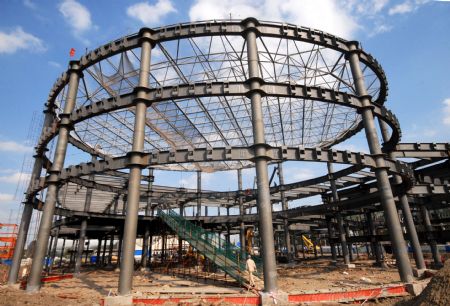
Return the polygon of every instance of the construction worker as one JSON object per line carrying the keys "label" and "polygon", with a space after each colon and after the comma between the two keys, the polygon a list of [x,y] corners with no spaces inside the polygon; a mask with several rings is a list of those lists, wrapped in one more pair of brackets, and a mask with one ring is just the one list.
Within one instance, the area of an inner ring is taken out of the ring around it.
{"label": "construction worker", "polygon": [[255,285],[254,279],[253,276],[253,272],[256,272],[256,265],[254,261],[249,254],[248,257],[246,261],[246,269],[248,272],[249,276],[249,280],[250,286],[254,287]]}

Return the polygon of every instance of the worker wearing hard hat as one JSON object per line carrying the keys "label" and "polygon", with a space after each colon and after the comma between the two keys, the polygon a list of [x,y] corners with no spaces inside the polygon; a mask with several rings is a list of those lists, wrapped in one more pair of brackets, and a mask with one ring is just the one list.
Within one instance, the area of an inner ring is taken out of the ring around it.
{"label": "worker wearing hard hat", "polygon": [[253,276],[253,272],[256,272],[256,265],[254,261],[249,254],[248,257],[246,261],[246,269],[248,272],[249,276],[249,280],[250,286],[254,287],[255,285],[254,279]]}

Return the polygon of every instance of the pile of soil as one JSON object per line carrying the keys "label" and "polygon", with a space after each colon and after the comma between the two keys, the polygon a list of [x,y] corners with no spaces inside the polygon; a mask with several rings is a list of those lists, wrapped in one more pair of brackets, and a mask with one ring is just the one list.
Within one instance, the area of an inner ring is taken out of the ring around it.
{"label": "pile of soil", "polygon": [[450,260],[447,260],[443,268],[438,271],[421,294],[408,303],[408,305],[415,306],[445,306],[450,305]]}

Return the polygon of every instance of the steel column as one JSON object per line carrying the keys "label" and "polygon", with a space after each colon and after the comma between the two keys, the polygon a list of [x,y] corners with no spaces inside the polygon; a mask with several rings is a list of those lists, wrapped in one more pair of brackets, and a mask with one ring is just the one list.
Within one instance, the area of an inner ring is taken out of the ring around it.
{"label": "steel column", "polygon": [[66,240],[66,238],[63,238],[63,242],[60,255],[60,261],[58,265],[59,268],[61,268],[63,260],[65,246]]}
{"label": "steel column", "polygon": [[[43,156],[44,152],[38,151],[34,157],[35,159],[31,175],[27,192],[27,197],[22,214],[21,220],[18,233],[10,270],[8,276],[8,284],[11,285],[15,284],[17,280],[21,262],[27,238],[30,223],[31,223],[33,208],[32,204],[33,200],[29,194],[34,185],[38,182],[41,175],[43,163]],[[42,134],[46,128],[50,126],[55,117],[55,113],[54,111],[55,105],[48,103],[45,111],[44,109],[44,121],[41,133]]]}
{"label": "steel column", "polygon": [[440,259],[440,255],[439,250],[438,250],[436,241],[434,238],[433,233],[433,229],[430,218],[428,209],[427,209],[425,205],[421,205],[420,207],[423,221],[426,231],[428,243],[429,243],[432,254],[435,267],[438,268],[442,267],[442,263]]}
{"label": "steel column", "polygon": [[[143,240],[143,245],[141,263],[142,268],[145,269],[147,268],[148,260],[148,245],[150,234],[150,222],[146,220],[145,229]],[[149,167],[149,171],[148,178],[149,179],[147,189],[147,203],[145,211],[145,216],[149,216],[150,214],[151,207],[152,189],[152,185],[154,180],[153,177],[153,169]]]}
{"label": "steel column", "polygon": [[245,37],[247,45],[248,63],[248,72],[250,87],[250,94],[252,114],[252,121],[255,156],[255,163],[257,182],[257,195],[259,218],[259,226],[262,250],[264,277],[264,290],[267,292],[276,292],[278,288],[274,244],[274,236],[272,218],[272,211],[269,186],[269,182],[267,164],[264,124],[260,87],[262,80],[259,73],[259,63],[256,39],[257,30],[256,29],[256,20],[250,18],[243,21],[246,28],[246,32]]}
{"label": "steel column", "polygon": [[245,232],[245,225],[243,220],[245,212],[243,205],[243,199],[242,195],[243,189],[242,191],[243,186],[242,183],[242,169],[238,169],[237,171],[238,177],[238,194],[239,212],[240,216],[239,229],[239,234],[241,246],[241,259],[245,251],[246,247]]}
{"label": "steel column", "polygon": [[343,219],[338,206],[339,201],[339,197],[337,191],[335,180],[333,176],[334,168],[332,162],[327,162],[327,166],[330,185],[332,193],[333,203],[333,208],[338,210],[336,214],[336,219],[338,227],[339,237],[340,240],[344,264],[348,265],[350,262],[349,254],[347,245],[345,229],[344,228]]}
{"label": "steel column", "polygon": [[333,238],[332,220],[331,216],[326,216],[326,220],[328,233],[330,249],[331,249],[332,260],[335,261],[337,260],[336,252],[336,248],[334,242],[332,242]]}
{"label": "steel column", "polygon": [[59,174],[63,167],[67,148],[69,132],[71,128],[70,115],[75,107],[79,81],[81,73],[79,70],[79,63],[75,61],[70,62],[68,92],[64,107],[64,111],[59,115],[61,119],[59,124],[60,126],[57,143],[52,166],[49,172],[49,176],[47,180],[48,186],[44,207],[39,228],[37,241],[30,274],[26,290],[29,292],[34,292],[39,290],[41,285],[41,276],[45,254],[52,223],[57,197]]}
{"label": "steel column", "polygon": [[368,95],[359,61],[359,54],[358,43],[350,41],[348,57],[357,95],[360,96],[363,107],[361,113],[363,120],[364,128],[370,151],[370,153],[374,156],[376,164],[375,174],[377,179],[377,183],[380,195],[380,200],[384,210],[388,229],[391,240],[394,255],[396,259],[400,277],[403,282],[409,282],[413,281],[413,275],[402,231],[398,217],[392,190],[390,184],[385,162],[381,149],[373,115],[371,103],[371,97]]}
{"label": "steel column", "polygon": [[130,169],[128,189],[128,197],[123,239],[123,257],[121,264],[119,283],[119,295],[127,295],[131,293],[134,269],[134,257],[138,216],[140,193],[141,171],[142,165],[140,159],[143,152],[146,122],[146,118],[147,106],[145,101],[143,100],[146,96],[145,88],[149,86],[150,59],[152,46],[151,39],[151,34],[148,30],[141,33],[142,44],[141,49],[139,83],[140,89],[137,90],[137,95],[135,113],[135,119],[132,150],[130,153]]}
{"label": "steel column", "polygon": [[[282,210],[284,211],[288,210],[288,204],[286,200],[284,188],[284,179],[282,162],[278,162],[278,171],[280,187],[280,191],[282,206]],[[287,250],[287,255],[289,263],[292,259],[291,245],[289,229],[289,224],[288,219],[286,216],[284,219],[283,217],[284,237],[284,243]]]}
{"label": "steel column", "polygon": [[[413,251],[413,253],[417,269],[426,269],[422,251],[418,237],[416,229],[410,207],[406,194],[403,194],[398,196],[404,218],[404,222]],[[381,133],[384,141],[388,141],[390,137],[388,130],[388,125],[383,121],[379,119],[378,121],[380,126]],[[402,184],[402,178],[398,175],[394,175],[394,184],[398,185]],[[389,158],[395,161],[395,155],[391,152],[389,152]]]}
{"label": "steel column", "polygon": [[52,248],[50,255],[51,261],[48,268],[48,272],[49,274],[53,271],[52,270],[54,264],[54,260],[56,256],[56,250],[58,242],[59,233],[60,229],[60,227],[57,227],[55,233],[55,237]]}
{"label": "steel column", "polygon": [[201,215],[201,201],[201,171],[197,171],[197,209],[196,216],[198,219]]}

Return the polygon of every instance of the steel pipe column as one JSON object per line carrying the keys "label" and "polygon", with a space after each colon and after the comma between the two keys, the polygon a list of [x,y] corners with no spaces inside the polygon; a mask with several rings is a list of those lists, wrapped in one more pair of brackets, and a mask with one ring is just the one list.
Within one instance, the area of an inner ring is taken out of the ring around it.
{"label": "steel pipe column", "polygon": [[134,257],[136,238],[140,193],[141,171],[144,166],[141,160],[144,148],[144,140],[145,134],[147,106],[145,101],[146,95],[146,90],[149,84],[150,62],[151,51],[152,47],[151,34],[147,29],[141,32],[141,57],[139,79],[139,86],[137,89],[137,94],[135,112],[135,118],[132,150],[129,154],[130,162],[129,167],[130,171],[128,189],[128,197],[123,238],[123,256],[120,267],[119,286],[119,295],[127,295],[131,293],[134,269]]}
{"label": "steel pipe column", "polygon": [[428,243],[429,243],[433,258],[434,264],[436,268],[440,268],[442,267],[442,263],[440,259],[440,254],[438,249],[437,246],[436,240],[434,239],[433,230],[429,214],[429,212],[425,205],[421,205],[420,207],[423,221],[425,227]]}
{"label": "steel pipe column", "polygon": [[[29,227],[31,221],[33,210],[32,204],[33,200],[31,197],[27,197],[23,210],[20,224],[11,265],[8,276],[8,284],[11,285],[16,284],[21,262],[27,238]],[[33,167],[28,188],[27,195],[31,191],[32,187],[39,181],[41,174],[43,163],[43,158],[44,152],[41,150],[37,150]],[[52,103],[46,103],[47,108],[44,111],[44,121],[41,134],[50,126],[55,115],[54,108],[56,106]]]}
{"label": "steel pipe column", "polygon": [[68,92],[63,112],[59,115],[61,119],[59,125],[60,126],[57,143],[52,166],[49,172],[48,183],[48,187],[44,206],[38,233],[37,241],[30,274],[26,291],[33,292],[40,290],[41,280],[41,275],[43,267],[43,263],[48,243],[56,202],[59,182],[58,183],[59,174],[63,167],[68,143],[69,132],[71,128],[70,115],[75,107],[79,81],[81,73],[78,61],[70,61],[69,78],[69,85]]}
{"label": "steel pipe column", "polygon": [[336,218],[341,246],[344,264],[348,265],[350,262],[349,254],[347,245],[346,234],[344,227],[342,215],[339,211],[338,202],[339,204],[339,198],[335,181],[333,177],[334,168],[332,162],[327,162],[327,166],[330,185],[332,193],[333,203],[333,208],[337,209]]}
{"label": "steel pipe column", "polygon": [[331,216],[326,216],[327,229],[328,233],[330,249],[331,249],[332,260],[335,261],[337,260],[336,247],[333,241],[333,237],[332,220]]}
{"label": "steel pipe column", "polygon": [[370,100],[371,98],[368,94],[365,84],[364,79],[359,60],[359,47],[357,42],[349,42],[349,50],[348,57],[356,89],[356,94],[360,97],[363,107],[361,113],[363,120],[364,128],[370,151],[370,153],[374,156],[376,164],[375,174],[377,179],[377,184],[380,195],[380,201],[383,207],[385,213],[386,221],[391,241],[394,255],[396,259],[400,277],[403,282],[410,282],[414,279],[401,227],[397,213],[394,199],[387,171],[383,153],[382,153],[376,128]]}
{"label": "steel pipe column", "polygon": [[196,216],[198,219],[201,215],[201,171],[197,171],[197,209]]}
{"label": "steel pipe column", "polygon": [[[149,254],[148,250],[148,246],[150,234],[150,222],[146,220],[145,229],[143,240],[143,247],[142,252],[141,265],[143,269],[146,269],[148,264],[148,258]],[[147,203],[145,211],[145,216],[149,216],[150,215],[151,205],[152,187],[154,179],[153,174],[153,169],[149,168],[148,180],[147,199]]]}
{"label": "steel pipe column", "polygon": [[[408,200],[406,194],[403,194],[398,196],[404,218],[404,222],[413,251],[413,255],[414,257],[417,269],[426,269],[422,251],[413,218]],[[382,120],[378,120],[382,136],[384,142],[387,142],[389,139],[388,125]],[[398,175],[394,175],[394,184],[398,185],[402,184],[402,178]],[[388,156],[393,160],[396,160],[394,155],[391,151]]]}
{"label": "steel pipe column", "polygon": [[[280,193],[282,205],[282,210],[287,212],[288,208],[288,204],[286,200],[284,188],[284,182],[283,167],[281,162],[279,162],[278,165],[278,171],[280,187]],[[290,239],[289,226],[288,218],[286,216],[284,219],[283,217],[284,237],[284,243],[287,250],[287,258],[289,262],[292,260],[291,243]]]}
{"label": "steel pipe column", "polygon": [[244,218],[245,210],[244,211],[242,192],[243,192],[242,177],[242,169],[238,169],[237,171],[238,177],[238,193],[239,213],[240,217],[239,228],[239,234],[241,246],[241,258],[245,252],[246,247],[245,226],[243,218]]}
{"label": "steel pipe column", "polygon": [[247,45],[248,63],[248,70],[252,116],[252,121],[255,157],[255,163],[257,182],[257,195],[259,219],[259,226],[262,249],[262,253],[264,276],[264,290],[267,292],[277,292],[277,277],[274,244],[274,236],[272,218],[272,211],[269,186],[266,149],[263,114],[260,88],[262,81],[259,72],[259,63],[256,36],[258,32],[256,28],[257,20],[250,18],[243,21],[243,23],[246,27],[245,33],[245,37]]}

